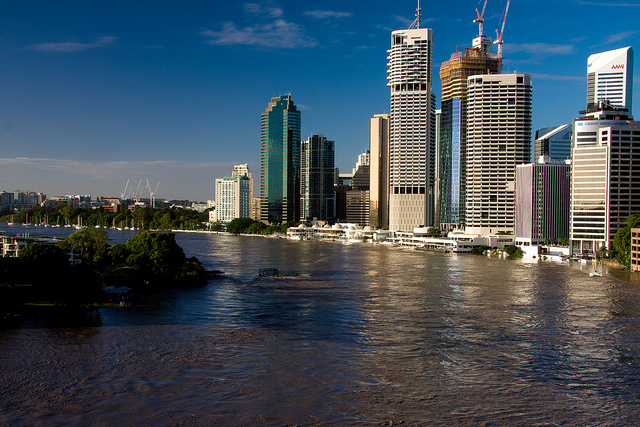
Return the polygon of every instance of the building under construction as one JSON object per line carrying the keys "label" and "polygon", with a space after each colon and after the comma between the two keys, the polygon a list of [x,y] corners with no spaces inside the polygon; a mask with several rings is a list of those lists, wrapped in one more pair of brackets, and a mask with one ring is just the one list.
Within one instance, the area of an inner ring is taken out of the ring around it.
{"label": "building under construction", "polygon": [[[441,229],[450,230],[465,224],[466,180],[467,92],[467,80],[469,76],[487,74],[500,74],[502,67],[502,54],[501,50],[502,34],[497,33],[498,54],[489,54],[491,38],[483,35],[484,7],[481,13],[477,11],[478,18],[473,21],[479,24],[479,34],[473,40],[472,47],[453,53],[450,59],[442,64],[440,70],[440,75],[442,82],[442,99],[440,133],[440,169],[439,184],[440,216],[439,220]],[[506,20],[506,8],[504,16]]]}

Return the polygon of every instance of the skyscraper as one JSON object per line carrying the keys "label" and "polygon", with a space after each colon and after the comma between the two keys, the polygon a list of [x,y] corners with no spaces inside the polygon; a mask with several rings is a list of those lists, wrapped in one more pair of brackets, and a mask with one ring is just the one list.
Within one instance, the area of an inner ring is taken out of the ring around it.
{"label": "skyscraper", "polygon": [[[439,182],[440,187],[439,192],[439,219],[441,226],[449,229],[465,223],[466,178],[467,157],[466,153],[467,143],[467,80],[469,76],[484,74],[496,74],[501,72],[502,66],[502,57],[488,53],[491,41],[489,37],[479,34],[473,41],[472,48],[454,52],[450,59],[442,64],[440,70],[440,75],[442,82],[442,103],[440,123]],[[480,33],[482,32],[482,24],[480,24]]]}
{"label": "skyscraper", "polygon": [[393,31],[391,37],[391,47],[388,51],[388,86],[390,90],[390,162],[389,229],[412,231],[416,227],[433,225],[434,207],[435,141],[435,98],[432,93],[432,59],[433,39],[432,30],[419,28],[420,17],[418,9],[417,18],[409,29]]}
{"label": "skyscraper", "polygon": [[530,162],[531,135],[532,85],[530,74],[493,74],[468,77],[467,112],[467,180],[466,211],[466,230],[471,233],[484,234],[492,234],[504,231],[513,231],[515,214],[515,177],[517,165]]}
{"label": "skyscraper", "polygon": [[640,123],[627,114],[626,109],[616,108],[600,100],[599,104],[581,112],[584,116],[574,119],[573,126],[575,130],[572,144],[571,227],[572,254],[592,253],[602,246],[612,248],[613,239],[618,229],[626,225],[626,218],[631,214],[640,212],[640,197],[637,191],[640,186]]}
{"label": "skyscraper", "polygon": [[265,111],[261,115],[261,197],[260,215],[261,221],[268,223],[278,223],[298,220],[300,215],[299,205],[300,201],[299,191],[300,137],[301,115],[294,104],[289,94],[272,98]]}
{"label": "skyscraper", "polygon": [[571,144],[572,126],[568,124],[556,126],[547,128],[543,128],[536,131],[534,145],[534,162],[539,162],[540,158],[544,157],[551,161],[558,161],[562,162],[571,158]]}
{"label": "skyscraper", "polygon": [[388,228],[389,168],[389,114],[377,114],[370,121],[370,224],[376,227],[385,229]]}
{"label": "skyscraper", "polygon": [[587,108],[597,105],[598,101],[604,100],[608,101],[611,106],[626,108],[629,114],[632,114],[633,63],[634,59],[634,53],[631,47],[618,49],[590,55],[587,62]]}
{"label": "skyscraper", "polygon": [[334,168],[335,162],[335,143],[322,135],[313,135],[301,142],[301,164],[300,168],[301,174],[300,190],[301,204],[301,220],[305,221],[318,220],[333,220],[335,216]]}

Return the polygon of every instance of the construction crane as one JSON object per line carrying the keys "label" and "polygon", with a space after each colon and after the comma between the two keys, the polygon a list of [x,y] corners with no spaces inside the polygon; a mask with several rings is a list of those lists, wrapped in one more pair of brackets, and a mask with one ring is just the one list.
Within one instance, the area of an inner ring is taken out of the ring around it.
{"label": "construction crane", "polygon": [[479,12],[477,7],[476,9],[477,17],[478,18],[473,20],[473,23],[478,23],[479,25],[479,29],[478,36],[482,36],[483,34],[483,23],[485,22],[484,18],[483,18],[487,3],[487,0],[485,0],[482,10],[482,12]]}
{"label": "construction crane", "polygon": [[159,181],[157,184],[155,190],[152,191],[151,186],[152,181],[147,180],[147,187],[149,188],[150,198],[151,207],[155,208],[155,196],[159,185]]}
{"label": "construction crane", "polygon": [[124,192],[121,193],[120,199],[124,202],[126,199],[126,193],[129,185],[129,181],[128,179],[125,187]]}
{"label": "construction crane", "polygon": [[496,34],[497,38],[493,43],[498,45],[498,55],[501,60],[502,56],[502,44],[504,43],[503,38],[503,34],[507,16],[508,11],[510,2],[510,0],[507,0],[506,6],[503,14],[502,21],[502,26],[500,31],[499,33],[497,27],[496,30]]}

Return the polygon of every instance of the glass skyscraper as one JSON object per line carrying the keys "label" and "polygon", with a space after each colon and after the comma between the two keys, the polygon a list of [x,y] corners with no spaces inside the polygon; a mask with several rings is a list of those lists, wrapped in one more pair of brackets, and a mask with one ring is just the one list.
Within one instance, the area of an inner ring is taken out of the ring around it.
{"label": "glass skyscraper", "polygon": [[480,34],[473,41],[473,47],[460,52],[456,51],[449,60],[441,64],[440,75],[442,82],[442,104],[440,121],[439,184],[439,212],[440,216],[439,220],[441,228],[450,229],[466,223],[465,217],[467,156],[467,81],[469,76],[484,74],[496,74],[501,72],[502,67],[501,56],[489,54],[490,38]]}
{"label": "glass skyscraper", "polygon": [[267,108],[261,115],[261,179],[260,220],[266,223],[279,223],[298,220],[300,216],[300,138],[301,114],[293,102],[290,94],[272,98]]}
{"label": "glass skyscraper", "polygon": [[334,167],[335,163],[335,143],[323,136],[313,134],[306,140],[301,142],[301,220],[310,221],[314,219],[321,220],[333,220],[335,215]]}

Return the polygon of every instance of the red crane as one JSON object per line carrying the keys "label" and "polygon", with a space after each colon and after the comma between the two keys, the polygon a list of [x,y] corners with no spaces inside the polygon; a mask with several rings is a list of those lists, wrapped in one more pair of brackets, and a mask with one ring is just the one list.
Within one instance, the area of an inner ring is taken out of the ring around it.
{"label": "red crane", "polygon": [[496,39],[493,43],[498,45],[498,55],[501,59],[502,57],[502,44],[504,43],[503,38],[503,34],[507,16],[508,11],[510,2],[510,0],[507,0],[506,6],[502,17],[502,26],[500,31],[499,33],[497,27],[496,30]]}

